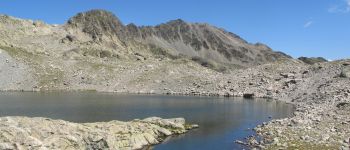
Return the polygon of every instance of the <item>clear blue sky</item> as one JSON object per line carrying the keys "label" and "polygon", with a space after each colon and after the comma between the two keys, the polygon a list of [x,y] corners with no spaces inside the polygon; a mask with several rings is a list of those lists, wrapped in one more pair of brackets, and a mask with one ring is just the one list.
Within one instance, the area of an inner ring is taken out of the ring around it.
{"label": "clear blue sky", "polygon": [[125,25],[132,22],[138,25],[154,25],[178,18],[191,22],[205,22],[220,27],[237,34],[251,43],[260,42],[265,43],[275,50],[282,51],[295,57],[304,56],[320,56],[330,59],[350,58],[350,0],[0,0],[0,13],[22,18],[38,20],[42,20],[49,23],[61,24],[66,22],[68,18],[79,12],[86,11],[92,9],[105,9],[114,12]]}

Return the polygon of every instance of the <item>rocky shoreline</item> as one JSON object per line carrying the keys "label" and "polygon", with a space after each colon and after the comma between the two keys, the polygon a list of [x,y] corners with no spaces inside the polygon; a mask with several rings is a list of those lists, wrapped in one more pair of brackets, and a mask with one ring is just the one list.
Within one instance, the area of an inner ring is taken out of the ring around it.
{"label": "rocky shoreline", "polygon": [[8,150],[15,149],[117,149],[140,149],[146,146],[158,144],[166,138],[173,135],[182,134],[193,128],[197,128],[197,125],[186,124],[183,118],[164,119],[156,117],[147,118],[142,120],[135,120],[127,122],[116,121],[89,123],[76,123],[60,120],[55,120],[47,118],[12,117],[0,117],[0,149],[4,149]]}
{"label": "rocky shoreline", "polygon": [[229,75],[221,76],[216,82],[216,88],[210,92],[204,82],[193,83],[194,87],[190,88],[185,91],[180,89],[167,91],[162,94],[209,96],[242,97],[251,98],[257,97],[278,100],[295,105],[295,111],[292,117],[270,121],[258,126],[254,129],[257,133],[257,137],[248,137],[246,142],[237,142],[246,145],[253,149],[337,149],[346,150],[350,149],[350,64],[350,60],[341,60],[339,61],[318,63],[311,65],[306,65],[297,61],[286,61],[278,63],[267,64],[243,70],[234,71]]}
{"label": "rocky shoreline", "polygon": [[[258,137],[248,137],[247,141],[238,143],[246,145],[253,149],[341,149],[346,150],[350,148],[350,89],[350,60],[342,60],[330,62],[317,63],[312,65],[306,65],[300,61],[288,60],[235,71],[228,75],[227,74],[217,77],[210,84],[206,81],[193,82],[193,86],[182,88],[173,87],[167,88],[160,94],[177,95],[214,96],[257,98],[267,98],[285,102],[295,106],[295,111],[292,117],[269,121],[253,129],[257,132]],[[153,94],[131,90],[126,93]],[[208,90],[214,85],[214,89]]]}
{"label": "rocky shoreline", "polygon": [[[340,60],[340,61],[317,63],[313,65],[306,65],[297,61],[289,61],[264,65],[234,72],[232,76],[227,76],[217,81],[217,90],[214,95],[231,96],[241,96],[251,98],[260,97],[273,99],[293,104],[296,108],[293,117],[275,120],[260,125],[254,129],[257,133],[259,137],[249,137],[246,142],[239,143],[247,145],[254,149],[341,149],[346,150],[350,149],[350,70],[350,60]],[[193,93],[202,93],[197,91]]]}
{"label": "rocky shoreline", "polygon": [[[350,148],[350,91],[350,80],[349,76],[350,60],[343,60],[326,63],[318,63],[314,65],[302,65],[295,63],[286,64],[279,66],[273,65],[273,72],[262,70],[269,70],[267,65],[256,68],[251,70],[259,72],[262,77],[260,81],[256,82],[248,77],[246,78],[249,83],[245,86],[259,84],[260,89],[251,88],[246,90],[252,95],[259,97],[266,97],[290,103],[294,105],[296,109],[294,113],[293,117],[275,120],[260,125],[254,129],[257,133],[259,137],[249,137],[246,142],[238,142],[257,149],[342,149],[346,150]],[[262,138],[262,140],[256,140]]]}

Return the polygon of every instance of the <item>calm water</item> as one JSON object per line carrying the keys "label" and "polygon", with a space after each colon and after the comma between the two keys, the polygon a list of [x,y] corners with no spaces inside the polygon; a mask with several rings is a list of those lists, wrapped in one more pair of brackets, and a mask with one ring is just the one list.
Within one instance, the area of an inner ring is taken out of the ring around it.
{"label": "calm water", "polygon": [[280,102],[263,100],[261,99],[249,100],[241,98],[196,97],[174,96],[164,96],[120,95],[101,93],[18,93],[6,92],[0,94],[0,116],[16,116],[47,117],[57,119],[62,119],[75,122],[93,122],[100,121],[121,120],[126,121],[138,118],[140,119],[152,116],[157,116],[165,118],[182,117],[186,118],[186,121],[199,124],[200,128],[192,131],[184,135],[170,138],[161,144],[154,147],[154,149],[176,150],[195,149],[205,150],[222,149],[243,149],[240,145],[235,144],[233,140],[241,139],[255,133],[246,128],[252,128],[264,121],[268,121],[269,117],[276,118],[289,117],[293,110],[292,106]]}

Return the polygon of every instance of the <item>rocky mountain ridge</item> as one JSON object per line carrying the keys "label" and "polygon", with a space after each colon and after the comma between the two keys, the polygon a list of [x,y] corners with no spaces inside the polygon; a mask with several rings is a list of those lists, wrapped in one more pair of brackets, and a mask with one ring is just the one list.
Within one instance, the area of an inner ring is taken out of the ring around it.
{"label": "rocky mountain ridge", "polygon": [[217,63],[224,66],[235,65],[245,67],[276,61],[277,59],[290,57],[280,52],[274,52],[272,49],[265,45],[260,43],[254,44],[250,44],[238,36],[222,29],[205,24],[197,23],[188,23],[180,19],[154,26],[147,26],[139,27],[133,24],[131,24],[124,26],[120,20],[110,12],[99,10],[92,10],[87,12],[81,13],[71,18],[65,26],[69,29],[76,29],[88,34],[94,41],[103,42],[111,38],[115,37],[114,43],[120,42],[122,46],[121,48],[133,47],[135,43],[148,46],[173,56],[181,56],[198,57],[207,61],[211,61],[216,64]]}
{"label": "rocky mountain ridge", "polygon": [[[3,84],[2,90],[35,90],[91,90],[115,92],[128,92],[127,85],[144,87],[143,93],[156,91],[163,93],[168,85],[187,83],[191,80],[203,79],[203,71],[215,74],[227,73],[238,68],[244,68],[291,58],[287,55],[273,51],[264,44],[250,44],[236,35],[207,24],[187,23],[181,20],[176,20],[156,26],[139,27],[133,24],[125,25],[112,13],[102,10],[92,10],[87,12],[80,13],[70,19],[63,25],[50,25],[40,21],[24,20],[4,15],[0,15],[0,36],[0,48],[3,52],[4,59],[12,60],[5,63],[7,65],[17,64],[24,67],[6,67],[5,72],[20,72],[22,76],[15,76]],[[169,71],[169,81],[159,82],[159,77],[163,77]],[[145,85],[155,86],[159,83],[163,84],[154,89],[149,90]]]}

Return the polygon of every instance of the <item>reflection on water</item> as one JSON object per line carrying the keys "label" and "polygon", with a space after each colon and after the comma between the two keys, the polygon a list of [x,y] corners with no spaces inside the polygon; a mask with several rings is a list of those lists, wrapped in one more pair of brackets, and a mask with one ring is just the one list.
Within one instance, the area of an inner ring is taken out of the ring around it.
{"label": "reflection on water", "polygon": [[249,100],[245,100],[242,98],[236,98],[232,99],[215,97],[198,97],[147,95],[119,95],[104,93],[28,93],[6,92],[0,94],[0,116],[32,116],[47,117],[55,119],[61,119],[76,122],[93,122],[100,121],[121,120],[126,121],[138,118],[140,119],[152,116],[157,116],[165,118],[184,117],[189,122],[199,124],[200,128],[178,137],[173,137],[165,142],[154,147],[156,149],[231,149],[241,148],[233,142],[236,139],[241,139],[249,135],[253,134],[253,132],[245,129],[251,128],[269,119],[269,117],[276,118],[280,118],[289,116],[293,110],[292,106],[279,102],[273,101],[269,102],[261,99]]}

